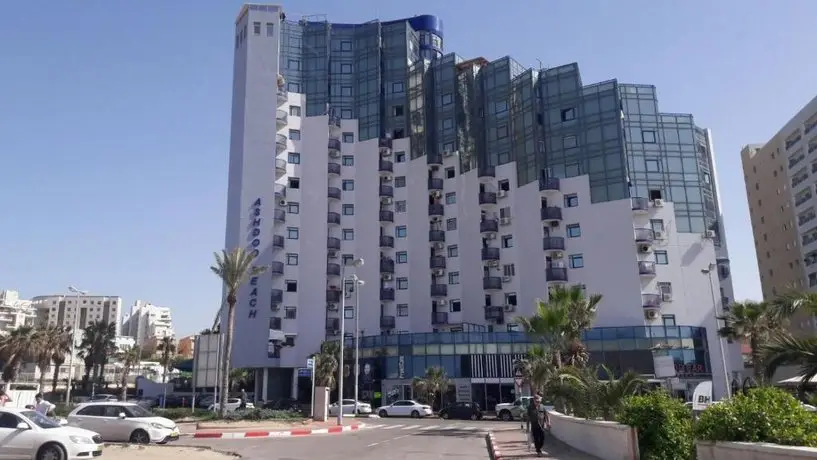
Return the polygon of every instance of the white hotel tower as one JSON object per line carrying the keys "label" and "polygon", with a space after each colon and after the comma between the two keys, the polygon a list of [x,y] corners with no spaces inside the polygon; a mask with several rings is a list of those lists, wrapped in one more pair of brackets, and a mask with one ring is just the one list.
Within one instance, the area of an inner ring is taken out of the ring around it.
{"label": "white hotel tower", "polygon": [[[237,19],[226,239],[226,248],[247,247],[258,250],[257,262],[270,268],[243,288],[237,305],[233,365],[258,369],[256,387],[262,399],[298,395],[297,371],[325,340],[339,338],[341,318],[346,317],[346,333],[353,333],[356,313],[362,335],[484,330],[513,331],[513,317],[531,314],[536,300],[547,296],[548,286],[577,283],[603,296],[595,327],[664,326],[661,331],[687,326],[706,328],[707,358],[716,396],[724,394],[725,382],[743,371],[738,348],[718,339],[715,316],[732,296],[726,244],[719,208],[710,133],[694,126],[691,116],[658,113],[654,87],[606,82],[583,87],[575,63],[541,72],[523,68],[509,58],[464,60],[453,54],[442,55],[441,30],[423,30],[417,18],[357,25],[285,20],[280,6],[248,5]],[[366,284],[345,298],[346,312],[342,311],[342,275],[356,275]],[[371,73],[363,72],[363,55],[379,55]],[[402,57],[403,69],[392,73],[390,52]],[[357,257],[366,260],[359,268],[351,264]],[[364,86],[375,91],[364,100]]]}

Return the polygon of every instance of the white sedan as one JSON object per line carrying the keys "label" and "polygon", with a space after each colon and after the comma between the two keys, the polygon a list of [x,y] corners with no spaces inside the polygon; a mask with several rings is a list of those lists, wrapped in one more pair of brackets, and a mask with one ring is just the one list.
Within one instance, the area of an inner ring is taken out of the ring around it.
{"label": "white sedan", "polygon": [[[355,400],[351,399],[343,399],[343,415],[351,415],[355,413]],[[358,401],[357,402],[357,414],[372,414],[372,408],[370,404]],[[337,416],[339,411],[339,406],[337,401],[328,406],[328,412],[330,416]]]}
{"label": "white sedan", "polygon": [[[228,398],[226,405],[226,412],[233,412],[240,409],[241,403],[241,398]],[[219,406],[219,402],[214,404],[211,404],[208,408],[209,411],[218,410]],[[255,407],[252,402],[246,402],[246,409],[254,409]]]}
{"label": "white sedan", "polygon": [[148,410],[137,404],[124,402],[94,402],[80,405],[68,415],[67,420],[69,426],[92,430],[100,434],[103,440],[107,442],[129,442],[138,444],[163,443],[178,440],[180,435],[179,430],[173,421],[162,417],[158,417]]}
{"label": "white sedan", "polygon": [[409,416],[413,418],[417,418],[434,415],[433,414],[431,407],[427,405],[421,404],[413,400],[400,400],[388,405],[377,408],[376,412],[380,417],[399,416]]}
{"label": "white sedan", "polygon": [[32,410],[13,408],[0,408],[0,459],[69,460],[85,459],[101,456],[103,447],[103,440],[96,432],[74,427],[63,426],[55,420],[44,416]]}

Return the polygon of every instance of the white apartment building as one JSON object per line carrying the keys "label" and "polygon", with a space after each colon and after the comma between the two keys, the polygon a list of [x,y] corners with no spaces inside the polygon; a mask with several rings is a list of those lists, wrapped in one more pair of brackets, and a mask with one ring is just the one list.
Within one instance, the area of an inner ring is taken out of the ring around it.
{"label": "white apartment building", "polygon": [[0,336],[5,335],[14,330],[22,326],[29,325],[33,325],[36,316],[36,312],[29,300],[21,299],[18,292],[13,290],[2,290],[0,293]]}
{"label": "white apartment building", "polygon": [[[739,347],[718,339],[716,318],[732,295],[726,243],[720,216],[710,132],[697,128],[694,139],[691,118],[667,115],[667,124],[683,118],[693,161],[683,164],[707,169],[694,174],[705,186],[715,226],[704,227],[704,217],[677,223],[690,206],[677,207],[669,195],[678,192],[667,185],[644,186],[653,161],[671,170],[676,163],[640,156],[640,164],[629,163],[633,182],[621,199],[592,200],[597,187],[588,174],[553,174],[519,183],[524,166],[513,160],[494,165],[443,142],[436,148],[412,145],[413,138],[398,127],[379,137],[361,140],[363,117],[317,114],[306,116],[309,96],[289,85],[283,76],[282,8],[272,5],[245,5],[237,21],[226,237],[226,248],[247,247],[256,252],[258,264],[270,267],[265,274],[251,279],[239,293],[232,365],[257,369],[257,391],[263,399],[299,394],[298,371],[325,340],[340,338],[341,321],[344,317],[347,336],[358,322],[361,336],[469,331],[514,331],[514,317],[532,314],[536,299],[546,298],[549,286],[575,283],[603,296],[594,327],[635,328],[646,334],[661,334],[671,348],[691,356],[687,360],[708,361],[711,375],[696,380],[713,379],[716,398],[724,395],[729,381],[739,376],[743,368]],[[611,127],[616,139],[626,130],[638,132],[613,105]],[[354,274],[366,284],[344,295],[342,286]],[[543,84],[573,70],[567,66],[539,76]],[[590,89],[624,95],[626,89],[609,82]],[[638,138],[654,145],[660,134],[644,127]],[[705,328],[705,339],[681,336],[689,328]],[[412,348],[401,345],[390,352],[396,361]],[[390,94],[409,87],[401,82],[385,85]],[[334,43],[340,51],[356,45],[351,39]],[[580,109],[561,109],[563,123]],[[633,161],[622,154],[606,164]],[[449,127],[445,118],[439,125],[440,135]],[[301,63],[287,62],[291,71]],[[310,25],[302,21],[289,29]]]}
{"label": "white apartment building", "polygon": [[137,346],[143,347],[151,343],[166,337],[173,337],[174,333],[170,308],[158,306],[146,301],[137,300],[131,308],[130,313],[124,316],[122,328],[122,334],[126,336],[133,337]]}
{"label": "white apartment building", "polygon": [[59,325],[71,328],[85,329],[88,324],[98,321],[102,321],[115,324],[117,335],[121,335],[121,322],[122,298],[117,296],[105,296],[68,294],[66,295],[55,295],[37,296],[32,299],[32,305],[37,311],[37,319],[40,324]]}

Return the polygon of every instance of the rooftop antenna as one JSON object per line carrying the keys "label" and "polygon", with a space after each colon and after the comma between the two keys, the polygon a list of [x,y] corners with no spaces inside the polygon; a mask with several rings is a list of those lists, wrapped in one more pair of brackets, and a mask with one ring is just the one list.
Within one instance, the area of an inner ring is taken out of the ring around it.
{"label": "rooftop antenna", "polygon": [[539,65],[539,71],[542,71],[544,68],[543,64],[541,60],[537,58],[538,59],[536,59]]}

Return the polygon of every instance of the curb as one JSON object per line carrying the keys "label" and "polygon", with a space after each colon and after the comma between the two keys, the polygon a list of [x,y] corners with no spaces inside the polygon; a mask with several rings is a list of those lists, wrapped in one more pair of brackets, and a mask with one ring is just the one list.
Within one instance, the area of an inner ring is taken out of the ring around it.
{"label": "curb", "polygon": [[497,444],[495,440],[493,432],[487,434],[485,438],[489,455],[492,460],[500,460],[502,457],[500,452],[498,449]]}
{"label": "curb", "polygon": [[336,434],[360,430],[366,425],[364,424],[355,424],[357,425],[339,426],[335,426],[317,429],[297,429],[281,431],[255,431],[233,432],[198,432],[186,436],[195,439],[247,439],[295,437],[323,434]]}

